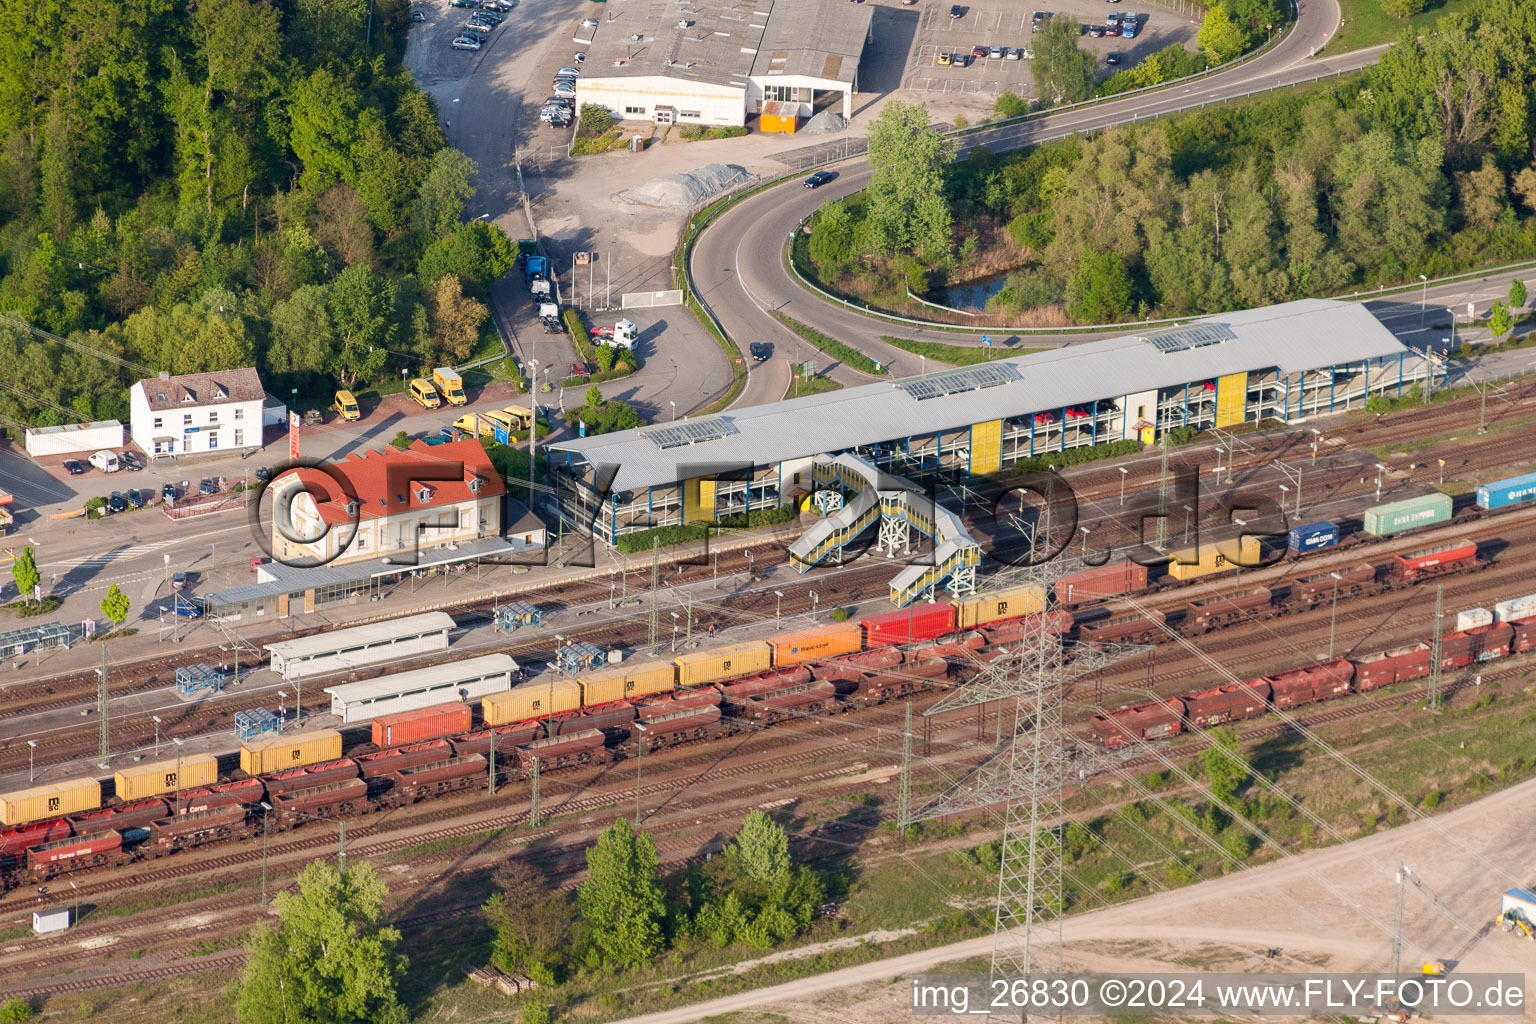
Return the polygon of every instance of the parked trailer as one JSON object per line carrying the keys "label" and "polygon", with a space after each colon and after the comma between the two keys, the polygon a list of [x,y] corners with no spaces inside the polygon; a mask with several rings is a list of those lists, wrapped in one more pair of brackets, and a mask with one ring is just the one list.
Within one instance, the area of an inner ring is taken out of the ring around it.
{"label": "parked trailer", "polygon": [[1475,501],[1477,506],[1485,510],[1495,510],[1527,503],[1536,500],[1536,472],[1516,477],[1488,483],[1477,487]]}
{"label": "parked trailer", "polygon": [[1018,616],[1036,614],[1044,610],[1046,598],[1042,587],[1031,583],[999,591],[981,594],[958,601],[956,605],[957,615],[955,624],[958,628],[967,629]]}
{"label": "parked trailer", "polygon": [[1365,511],[1363,523],[1364,532],[1373,536],[1386,537],[1407,531],[1450,521],[1453,513],[1452,500],[1449,495],[1436,493],[1372,507]]}
{"label": "parked trailer", "polygon": [[73,814],[101,806],[101,785],[95,778],[80,778],[72,780],[39,786],[0,795],[0,825],[17,825],[41,819]]}
{"label": "parked trailer", "polygon": [[1056,584],[1056,599],[1062,607],[1069,608],[1145,590],[1148,585],[1148,567],[1126,559],[1120,562],[1084,570],[1061,577]]}

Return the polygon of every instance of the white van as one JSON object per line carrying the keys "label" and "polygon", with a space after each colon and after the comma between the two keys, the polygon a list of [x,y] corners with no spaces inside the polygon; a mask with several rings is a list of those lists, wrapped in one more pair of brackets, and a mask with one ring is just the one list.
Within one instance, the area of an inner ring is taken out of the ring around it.
{"label": "white van", "polygon": [[121,470],[121,463],[115,452],[108,450],[101,450],[89,456],[88,462],[93,467],[105,473],[113,473]]}

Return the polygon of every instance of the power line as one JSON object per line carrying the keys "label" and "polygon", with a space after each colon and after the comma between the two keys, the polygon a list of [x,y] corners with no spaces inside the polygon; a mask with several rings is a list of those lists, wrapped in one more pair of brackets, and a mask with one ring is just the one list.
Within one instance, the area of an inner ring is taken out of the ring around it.
{"label": "power line", "polygon": [[93,348],[46,331],[6,314],[0,314],[0,322],[19,330],[28,332],[44,340],[65,346],[80,353],[114,363],[119,366],[137,373],[143,378],[154,377],[157,371],[105,351]]}

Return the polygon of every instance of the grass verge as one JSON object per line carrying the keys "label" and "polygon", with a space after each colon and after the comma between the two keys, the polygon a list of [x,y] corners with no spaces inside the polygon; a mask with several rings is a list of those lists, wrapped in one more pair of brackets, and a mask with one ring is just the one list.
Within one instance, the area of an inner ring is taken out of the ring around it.
{"label": "grass verge", "polygon": [[[958,346],[935,342],[915,341],[882,334],[882,340],[895,347],[912,354],[955,365],[972,365],[997,358],[992,347]],[[1003,354],[1003,358],[1037,353],[1043,349],[1008,349]]]}
{"label": "grass verge", "polygon": [[1436,21],[1443,16],[1454,11],[1468,11],[1474,6],[1474,0],[1450,0],[1429,6],[1422,13],[1406,19],[1400,19],[1386,13],[1379,0],[1340,0],[1342,20],[1336,35],[1329,41],[1328,51],[1331,55],[1395,40],[1404,29],[1412,29],[1417,35],[1432,30]]}
{"label": "grass verge", "polygon": [[887,369],[851,347],[828,336],[813,328],[776,311],[770,311],[775,318],[806,341],[841,362],[871,376],[878,376],[886,373]]}

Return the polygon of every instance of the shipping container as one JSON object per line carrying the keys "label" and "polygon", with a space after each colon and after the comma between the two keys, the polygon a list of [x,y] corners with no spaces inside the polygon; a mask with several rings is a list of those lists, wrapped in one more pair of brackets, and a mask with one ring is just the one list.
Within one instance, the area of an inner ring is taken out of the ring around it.
{"label": "shipping container", "polygon": [[807,661],[858,651],[862,649],[862,629],[858,622],[848,622],[777,635],[766,638],[774,653],[773,662],[775,666],[792,666]]}
{"label": "shipping container", "polygon": [[381,749],[467,732],[472,724],[472,710],[468,704],[456,702],[447,704],[389,715],[374,719],[372,723],[372,742]]}
{"label": "shipping container", "polygon": [[180,779],[178,783],[178,761],[173,759],[121,769],[114,774],[117,798],[127,801],[212,784],[218,781],[218,760],[213,754],[184,755],[179,762]]}
{"label": "shipping container", "polygon": [[674,688],[676,668],[671,662],[651,662],[638,664],[624,664],[615,668],[582,674],[577,680],[581,686],[583,708],[590,708],[603,704],[669,691]]}
{"label": "shipping container", "polygon": [[675,660],[677,686],[692,687],[766,670],[771,664],[771,648],[764,641],[751,641],[678,656]]}
{"label": "shipping container", "polygon": [[[1198,562],[1195,549],[1172,552],[1172,558],[1167,567],[1167,574],[1177,580],[1188,580],[1241,568],[1252,568],[1260,566],[1262,556],[1260,539],[1256,536],[1244,535],[1239,544],[1229,540],[1218,543],[1202,544],[1198,546]],[[1229,555],[1241,552],[1237,562],[1232,561]]]}
{"label": "shipping container", "polygon": [[518,722],[576,710],[581,706],[581,688],[574,679],[552,679],[545,681],[523,684],[506,691],[482,697],[482,713],[485,724],[495,726]]}
{"label": "shipping container", "polygon": [[1463,631],[1492,624],[1494,620],[1492,611],[1484,608],[1474,608],[1458,612],[1456,620],[1456,631]]}
{"label": "shipping container", "polygon": [[1476,490],[1476,505],[1486,510],[1494,510],[1528,502],[1536,498],[1536,473],[1479,485]]}
{"label": "shipping container", "polygon": [[963,630],[1005,619],[1010,619],[1043,612],[1045,603],[1045,592],[1039,585],[1030,584],[973,596],[957,603],[957,626]]}
{"label": "shipping container", "polygon": [[[860,623],[864,630],[866,647],[873,647],[911,643],[934,639],[955,631],[956,607],[948,602],[929,604],[912,604],[908,608],[863,618]],[[971,602],[962,602],[962,615],[965,606]]]}
{"label": "shipping container", "polygon": [[1364,515],[1364,532],[1374,536],[1383,537],[1422,527],[1448,522],[1452,517],[1452,500],[1449,495],[1436,493],[1368,508]]}
{"label": "shipping container", "polygon": [[1084,570],[1061,577],[1056,584],[1056,594],[1059,605],[1069,607],[1141,591],[1148,586],[1148,567],[1126,559],[1119,562]]}
{"label": "shipping container", "polygon": [[0,795],[0,825],[15,825],[40,819],[72,814],[102,806],[101,785],[96,779],[83,778],[45,785]]}
{"label": "shipping container", "polygon": [[1498,602],[1493,606],[1493,617],[1496,622],[1515,621],[1536,618],[1536,593]]}
{"label": "shipping container", "polygon": [[1337,525],[1328,521],[1320,521],[1292,528],[1288,535],[1288,548],[1291,552],[1299,555],[1325,549],[1337,545],[1341,536]]}
{"label": "shipping container", "polygon": [[253,776],[288,768],[336,759],[341,756],[342,743],[340,733],[331,729],[322,729],[259,740],[245,744],[241,749],[241,769]]}
{"label": "shipping container", "polygon": [[1204,728],[1230,721],[1259,717],[1266,713],[1270,689],[1268,682],[1262,678],[1247,682],[1220,686],[1183,696],[1182,699],[1189,724],[1195,728]]}

